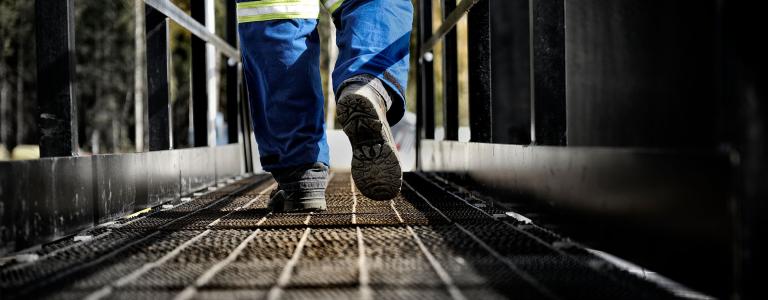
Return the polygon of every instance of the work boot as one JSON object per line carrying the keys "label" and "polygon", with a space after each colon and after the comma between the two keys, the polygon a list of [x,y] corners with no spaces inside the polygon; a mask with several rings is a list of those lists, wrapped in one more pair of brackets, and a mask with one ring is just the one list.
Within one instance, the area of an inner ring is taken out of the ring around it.
{"label": "work boot", "polygon": [[273,176],[278,183],[278,187],[271,192],[268,207],[274,212],[290,212],[317,211],[326,209],[325,190],[327,185],[328,167],[322,163],[315,163],[315,164],[283,169],[272,171]]}
{"label": "work boot", "polygon": [[337,114],[339,123],[343,126],[343,130],[349,138],[353,149],[353,157],[351,165],[352,176],[355,184],[363,195],[374,200],[389,200],[397,196],[401,188],[402,174],[397,151],[391,131],[386,116],[388,105],[391,101],[388,93],[381,80],[369,75],[360,75],[343,82],[337,106]]}

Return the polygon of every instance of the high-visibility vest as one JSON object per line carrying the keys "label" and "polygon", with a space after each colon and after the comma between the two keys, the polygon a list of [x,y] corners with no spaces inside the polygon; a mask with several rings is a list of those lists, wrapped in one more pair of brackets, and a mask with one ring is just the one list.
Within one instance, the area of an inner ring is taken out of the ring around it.
{"label": "high-visibility vest", "polygon": [[237,13],[238,23],[273,20],[280,19],[313,19],[319,17],[320,7],[322,4],[331,14],[341,5],[344,0],[262,0],[260,1],[250,1],[237,3]]}

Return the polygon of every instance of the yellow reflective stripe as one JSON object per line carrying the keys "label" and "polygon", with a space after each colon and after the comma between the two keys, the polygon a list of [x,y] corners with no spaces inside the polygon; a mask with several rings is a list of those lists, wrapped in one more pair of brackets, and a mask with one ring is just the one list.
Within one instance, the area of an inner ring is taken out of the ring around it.
{"label": "yellow reflective stripe", "polygon": [[243,2],[237,3],[237,8],[247,8],[262,7],[267,6],[284,4],[285,5],[293,5],[300,4],[313,5],[317,3],[317,1],[309,0],[263,0],[259,1],[255,1]]}
{"label": "yellow reflective stripe", "polygon": [[262,1],[254,1],[238,3],[237,15],[239,23],[280,19],[293,19],[304,18],[315,19],[319,17],[320,3],[316,0],[266,0]]}
{"label": "yellow reflective stripe", "polygon": [[[334,11],[338,9],[344,0],[328,0],[326,3],[326,7],[330,14],[331,12],[331,15]],[[327,5],[330,4],[330,6]]]}
{"label": "yellow reflective stripe", "polygon": [[323,4],[325,7],[329,12],[329,13],[333,13],[335,10],[339,8],[343,1],[344,0],[323,0]]}
{"label": "yellow reflective stripe", "polygon": [[270,14],[266,14],[255,16],[238,17],[238,23],[255,22],[259,21],[263,21],[283,19],[316,19],[320,16],[317,14],[313,14],[291,13],[274,13]]}

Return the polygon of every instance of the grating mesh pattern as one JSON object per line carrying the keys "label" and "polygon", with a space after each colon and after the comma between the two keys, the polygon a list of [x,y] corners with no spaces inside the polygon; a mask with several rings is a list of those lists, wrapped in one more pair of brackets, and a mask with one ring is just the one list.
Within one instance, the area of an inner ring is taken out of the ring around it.
{"label": "grating mesh pattern", "polygon": [[434,175],[426,174],[407,174],[402,195],[390,201],[372,201],[352,188],[349,174],[339,173],[331,178],[327,191],[327,211],[315,213],[270,213],[266,208],[269,194],[275,182],[262,177],[251,177],[203,194],[196,194],[191,202],[179,203],[169,209],[156,208],[146,215],[93,229],[88,234],[98,237],[86,242],[64,240],[40,247],[40,260],[30,263],[6,264],[0,267],[0,294],[6,299],[41,297],[56,299],[79,299],[96,296],[112,299],[171,299],[175,297],[205,299],[438,299],[657,299],[675,298],[669,292],[615,268],[547,229],[500,216],[504,213],[461,187]]}

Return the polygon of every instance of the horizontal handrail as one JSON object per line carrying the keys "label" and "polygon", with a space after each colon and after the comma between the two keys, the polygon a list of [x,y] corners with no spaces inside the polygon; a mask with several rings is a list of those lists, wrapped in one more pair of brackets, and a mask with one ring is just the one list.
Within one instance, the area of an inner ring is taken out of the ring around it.
{"label": "horizontal handrail", "polygon": [[240,54],[238,50],[216,35],[207,30],[205,27],[168,0],[143,0],[147,5],[151,6],[189,31],[196,36],[208,43],[213,45],[226,56],[240,63]]}
{"label": "horizontal handrail", "polygon": [[467,14],[472,7],[481,0],[462,0],[457,6],[445,19],[441,25],[422,46],[419,52],[419,58],[423,58],[426,53],[432,50],[439,41],[444,38],[447,33],[454,27],[463,16]]}

